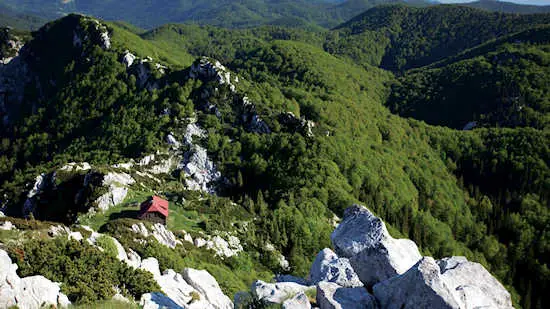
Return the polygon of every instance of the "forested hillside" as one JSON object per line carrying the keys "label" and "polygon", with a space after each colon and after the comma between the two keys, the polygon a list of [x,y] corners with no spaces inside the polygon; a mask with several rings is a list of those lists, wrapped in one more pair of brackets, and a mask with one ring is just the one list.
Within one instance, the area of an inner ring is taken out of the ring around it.
{"label": "forested hillside", "polygon": [[550,22],[550,14],[519,15],[513,14],[492,13],[470,8],[458,6],[443,5],[429,8],[414,8],[406,6],[382,6],[370,10],[337,27],[332,40],[327,41],[327,50],[333,53],[349,56],[356,61],[378,66],[396,72],[427,65],[453,55],[459,52],[486,42],[486,41]]}
{"label": "forested hillside", "polygon": [[[99,23],[88,17],[70,15],[40,28],[15,59],[0,68],[3,90],[0,160],[0,194],[5,215],[63,222],[68,225],[87,223],[107,234],[121,237],[124,246],[133,245],[142,257],[158,256],[162,268],[204,267],[216,275],[224,291],[235,292],[246,288],[254,277],[281,272],[305,276],[317,251],[330,245],[331,224],[353,203],[362,203],[389,223],[393,236],[405,236],[417,242],[423,254],[437,257],[463,255],[482,264],[509,288],[518,308],[548,308],[545,292],[550,286],[550,206],[550,159],[548,45],[550,15],[511,15],[453,6],[414,8],[399,5],[376,7],[332,30],[310,30],[275,25],[233,30],[209,26],[168,24],[145,32],[122,23]],[[205,233],[224,231],[237,234],[246,249],[240,256],[220,261],[193,247],[174,251],[145,246],[122,230],[128,225],[128,206],[153,193],[163,195],[173,206],[174,217],[167,227]],[[180,168],[154,173],[137,164],[154,153],[163,163],[175,161],[174,153],[202,148],[211,169],[221,174],[204,190],[193,190],[188,182],[196,176]],[[121,171],[132,161],[136,170],[125,171],[138,180],[124,199],[105,214],[89,212],[95,198],[106,192],[87,177]],[[26,242],[28,257],[11,246],[13,258],[18,258],[27,276],[41,272],[27,261],[43,261],[40,246],[63,255],[76,250],[69,245],[55,246],[46,240]],[[96,284],[90,289],[63,281],[74,302],[90,302],[113,297]],[[86,162],[95,167],[93,174],[62,172],[68,162]],[[56,263],[47,270],[52,279],[75,277],[78,271],[58,268]],[[54,180],[48,189],[32,188],[41,172]],[[217,71],[200,76],[196,67],[215,67]],[[193,144],[188,141],[190,127],[201,132]],[[291,267],[283,268],[272,252],[279,252]],[[460,130],[474,120],[478,127],[467,131]],[[123,279],[106,277],[110,285]],[[141,291],[135,287],[127,293],[136,296]],[[25,214],[29,199],[34,209]],[[110,264],[116,273],[124,271]]]}
{"label": "forested hillside", "polygon": [[325,27],[332,27],[351,18],[360,12],[379,4],[404,2],[400,0],[351,0],[347,1],[303,0],[280,1],[266,0],[256,0],[234,1],[225,0],[205,1],[194,0],[188,1],[167,0],[161,1],[113,1],[83,0],[64,1],[52,0],[32,0],[23,2],[16,0],[2,0],[0,2],[17,11],[54,19],[68,13],[77,12],[86,14],[109,20],[123,20],[141,27],[149,28],[171,22],[207,24],[226,27],[235,27],[254,26],[277,22],[290,18]]}
{"label": "forested hillside", "polygon": [[507,1],[482,0],[461,4],[463,5],[480,9],[483,9],[491,11],[496,11],[506,13],[534,14],[537,13],[550,13],[550,6],[546,5],[532,5],[518,4]]}

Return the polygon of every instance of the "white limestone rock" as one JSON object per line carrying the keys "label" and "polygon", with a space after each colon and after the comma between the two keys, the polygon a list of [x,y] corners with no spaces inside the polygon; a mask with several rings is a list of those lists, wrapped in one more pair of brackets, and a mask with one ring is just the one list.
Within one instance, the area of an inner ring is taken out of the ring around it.
{"label": "white limestone rock", "polygon": [[69,240],[74,240],[79,242],[83,240],[83,237],[81,233],[79,232],[70,232],[68,235]]}
{"label": "white limestone rock", "polygon": [[378,301],[381,309],[420,308],[431,308],[435,309],[452,308],[460,308],[461,301],[456,297],[452,287],[447,284],[440,274],[440,268],[432,257],[425,257],[403,274],[379,283],[373,287],[374,295]]}
{"label": "white limestone rock", "polygon": [[216,235],[209,240],[206,244],[206,248],[214,251],[217,256],[222,257],[231,257],[236,255],[244,249],[240,243],[239,239],[233,236],[230,236],[230,242],[227,241],[221,237]]}
{"label": "white limestone rock", "polygon": [[131,301],[126,297],[119,293],[116,293],[112,298],[112,300],[123,303],[130,304],[131,304]]}
{"label": "white limestone rock", "polygon": [[68,235],[72,232],[71,231],[68,227],[62,225],[58,225],[56,226],[50,226],[49,230],[48,231],[48,235],[52,237],[57,237],[61,236]]}
{"label": "white limestone rock", "polygon": [[[368,293],[366,289],[362,287],[346,288],[342,287],[335,283],[329,282],[320,282],[317,287],[317,294],[316,298],[317,304],[321,309],[372,309],[376,308],[376,302],[373,296]],[[420,307],[410,307],[413,308],[422,308]]]}
{"label": "white limestone rock", "polygon": [[162,275],[156,278],[156,280],[164,294],[177,304],[183,307],[190,302],[192,298],[191,294],[196,290],[186,282],[181,275],[172,270],[165,270]]}
{"label": "white limestone rock", "polygon": [[17,265],[13,264],[7,253],[3,250],[0,250],[0,308],[8,308],[14,306],[27,309],[38,309],[47,306],[51,306],[63,308],[71,304],[65,295],[60,292],[60,284],[51,281],[42,276],[36,276],[21,278],[17,275]]}
{"label": "white limestone rock", "polygon": [[90,170],[92,168],[90,164],[86,162],[79,163],[73,162],[69,163],[60,168],[60,171],[71,172],[77,172]]}
{"label": "white limestone rock", "polygon": [[127,68],[131,67],[136,59],[136,56],[131,53],[127,50],[126,50],[124,54],[122,59],[122,63],[126,65]]}
{"label": "white limestone rock", "polygon": [[405,272],[419,260],[421,256],[415,243],[407,239],[395,239],[390,236],[383,221],[379,218],[374,216],[367,208],[358,205],[355,205],[345,210],[344,217],[342,221],[332,234],[331,238],[337,254],[342,257],[348,257],[353,268],[362,282],[367,286],[371,286],[379,282]]}
{"label": "white limestone rock", "polygon": [[137,253],[131,249],[127,252],[127,256],[128,258],[126,261],[127,264],[131,267],[135,269],[139,268],[141,265],[141,256]]}
{"label": "white limestone rock", "polygon": [[117,205],[123,202],[126,197],[128,193],[128,187],[136,182],[130,175],[124,173],[110,172],[103,177],[102,186],[107,187],[107,192],[100,196],[95,202],[98,209],[105,211],[112,207]]}
{"label": "white limestone rock", "polygon": [[167,135],[166,140],[167,143],[177,149],[178,148],[181,146],[181,143],[176,139],[172,133],[171,133]]}
{"label": "white limestone rock", "polygon": [[158,260],[153,257],[143,259],[140,265],[140,269],[147,271],[151,273],[152,273],[155,278],[155,279],[161,276]]}
{"label": "white limestone rock", "polygon": [[512,309],[513,307],[510,294],[499,281],[490,274],[481,264],[470,262],[464,257],[450,257],[438,261],[441,273],[441,277],[452,290],[459,294],[458,296],[464,304],[464,308],[493,308]]}
{"label": "white limestone rock", "polygon": [[290,299],[285,300],[282,305],[282,309],[309,309],[311,308],[311,304],[306,294],[302,292],[300,292]]}
{"label": "white limestone rock", "polygon": [[131,228],[133,232],[142,236],[145,238],[146,238],[150,235],[149,231],[142,221],[141,223],[133,224],[131,227]]}
{"label": "white limestone rock", "polygon": [[340,258],[331,250],[326,248],[320,251],[310,269],[309,280],[312,284],[316,284],[322,281],[329,282],[333,282],[343,287],[362,287],[363,283],[359,279],[347,258]]}
{"label": "white limestone rock", "polygon": [[165,295],[161,293],[156,292],[154,293],[147,293],[142,295],[139,304],[143,309],[185,309],[180,306],[171,299]]}
{"label": "white limestone rock", "polygon": [[276,304],[281,304],[285,301],[292,298],[300,293],[304,293],[309,290],[314,289],[314,287],[302,285],[292,282],[268,283],[258,280],[252,284],[251,289],[252,294],[256,299],[265,301],[269,303]]}
{"label": "white limestone rock", "polygon": [[152,230],[152,234],[155,239],[161,244],[170,248],[173,249],[179,244],[182,245],[181,241],[177,239],[175,235],[170,231],[167,229],[165,225],[158,223],[153,225]]}
{"label": "white limestone rock", "polygon": [[187,176],[186,185],[189,190],[200,191],[211,193],[215,193],[212,183],[220,179],[221,175],[214,163],[209,158],[206,150],[198,145],[194,145],[193,149],[185,154],[185,157],[183,170]]}
{"label": "white limestone rock", "polygon": [[16,229],[16,227],[11,223],[13,222],[8,221],[4,221],[4,223],[0,225],[0,230],[3,230],[8,231]]}
{"label": "white limestone rock", "polygon": [[230,298],[223,294],[215,278],[210,275],[206,270],[198,270],[187,268],[183,272],[183,277],[188,284],[190,285],[202,295],[204,295],[206,300],[216,309],[233,309],[233,304]]}

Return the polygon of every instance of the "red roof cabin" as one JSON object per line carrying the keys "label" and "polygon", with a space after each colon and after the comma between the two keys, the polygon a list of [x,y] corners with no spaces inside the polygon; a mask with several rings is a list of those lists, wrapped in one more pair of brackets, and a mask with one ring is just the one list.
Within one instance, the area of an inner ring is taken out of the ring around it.
{"label": "red roof cabin", "polygon": [[142,220],[146,220],[150,221],[154,223],[160,223],[166,225],[168,217],[169,211],[169,202],[157,196],[152,196],[141,204],[138,218]]}

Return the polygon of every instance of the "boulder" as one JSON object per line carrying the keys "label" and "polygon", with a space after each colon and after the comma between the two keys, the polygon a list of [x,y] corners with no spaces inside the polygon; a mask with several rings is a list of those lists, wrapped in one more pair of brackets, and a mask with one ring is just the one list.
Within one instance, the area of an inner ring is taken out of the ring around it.
{"label": "boulder", "polygon": [[126,262],[129,266],[135,269],[139,268],[141,264],[141,259],[140,255],[131,249],[130,249],[127,254],[128,258]]}
{"label": "boulder", "polygon": [[215,252],[217,256],[224,258],[225,257],[231,257],[236,255],[243,250],[242,246],[239,239],[233,236],[229,236],[229,241],[227,241],[221,237],[216,235],[206,242],[206,248]]}
{"label": "boulder", "polygon": [[360,287],[364,285],[359,279],[347,258],[340,258],[330,249],[326,248],[319,252],[310,270],[309,280],[312,284],[316,284],[322,281],[333,282],[343,287]]}
{"label": "boulder", "polygon": [[36,276],[21,278],[17,275],[17,265],[13,264],[6,251],[0,249],[0,308],[8,308],[14,306],[27,309],[37,309],[50,306],[57,307],[66,307],[70,305],[68,298],[64,294],[60,292],[60,284],[53,282],[42,276]]}
{"label": "boulder", "polygon": [[215,278],[210,275],[206,270],[198,270],[186,268],[183,273],[183,277],[187,283],[191,286],[201,294],[205,296],[206,300],[216,309],[233,309],[233,304],[230,298],[224,295]]}
{"label": "boulder", "polygon": [[178,243],[181,245],[181,241],[177,239],[173,233],[167,229],[165,225],[158,223],[153,225],[152,230],[152,234],[155,239],[161,244],[172,249],[174,249]]}
{"label": "boulder", "polygon": [[171,299],[165,295],[161,293],[156,292],[154,293],[147,293],[142,295],[139,304],[144,309],[185,309],[176,303]]}
{"label": "boulder", "polygon": [[69,240],[72,240],[79,241],[79,242],[83,240],[83,237],[81,233],[79,232],[70,232],[68,235]]}
{"label": "boulder", "polygon": [[422,258],[415,243],[407,239],[395,239],[391,237],[383,221],[379,218],[373,215],[367,208],[358,205],[354,205],[345,211],[343,220],[331,235],[331,239],[335,248],[337,254],[342,257],[350,258],[350,263],[355,270],[359,278],[365,285],[370,286],[399,274],[403,273]]}
{"label": "boulder", "polygon": [[308,298],[306,294],[302,292],[300,292],[293,297],[284,301],[282,305],[282,309],[310,309],[311,305]]}
{"label": "boulder", "polygon": [[0,230],[3,230],[8,231],[13,229],[17,229],[16,228],[10,221],[4,221],[3,224],[0,225]]}
{"label": "boulder", "polygon": [[403,274],[377,284],[373,287],[374,295],[382,309],[419,308],[431,308],[435,309],[446,308],[461,308],[460,301],[455,295],[452,287],[448,286],[440,274],[440,268],[432,257],[425,257]]}
{"label": "boulder", "polygon": [[342,287],[335,283],[329,282],[320,282],[317,287],[317,294],[316,298],[317,304],[321,309],[365,309],[376,308],[376,303],[374,297],[368,293],[366,289],[362,287],[346,288]]}
{"label": "boulder", "polygon": [[153,274],[154,277],[157,278],[161,276],[159,266],[158,260],[155,258],[151,257],[143,260],[142,261],[140,265],[140,269],[147,271]]}
{"label": "boulder", "polygon": [[133,224],[131,227],[131,228],[133,232],[142,236],[146,239],[149,235],[149,231],[142,221],[141,223]]}
{"label": "boulder", "polygon": [[164,294],[177,304],[184,307],[193,299],[191,295],[194,291],[196,293],[195,289],[188,284],[183,278],[182,275],[172,270],[165,270],[161,276],[156,278],[156,280]]}
{"label": "boulder", "polygon": [[276,304],[281,304],[288,299],[292,298],[300,293],[304,293],[308,290],[314,289],[313,287],[302,285],[292,282],[268,283],[258,280],[252,284],[251,289],[252,294],[256,299],[265,301],[269,303]]}
{"label": "boulder", "polygon": [[440,268],[441,277],[452,290],[459,294],[458,296],[464,303],[464,308],[476,308],[474,307],[512,309],[513,307],[510,294],[499,281],[495,278],[480,264],[468,261],[465,257],[452,257],[442,259],[437,262]]}
{"label": "boulder", "polygon": [[126,65],[127,68],[131,67],[135,60],[136,60],[136,56],[129,52],[130,51],[125,51],[125,52],[122,59],[122,63]]}

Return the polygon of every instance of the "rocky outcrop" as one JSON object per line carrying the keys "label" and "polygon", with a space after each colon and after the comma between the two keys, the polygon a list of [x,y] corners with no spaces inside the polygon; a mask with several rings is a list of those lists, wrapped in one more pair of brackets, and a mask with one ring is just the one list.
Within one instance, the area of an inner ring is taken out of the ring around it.
{"label": "rocky outcrop", "polygon": [[158,262],[155,258],[147,258],[142,261],[139,268],[153,274],[155,280],[159,285],[163,293],[153,293],[143,294],[139,304],[145,308],[195,308],[228,309],[233,308],[233,303],[222,291],[214,277],[204,270],[198,270],[187,268],[180,274],[171,269],[165,270],[161,275]]}
{"label": "rocky outcrop", "polygon": [[309,300],[306,294],[302,292],[300,292],[293,297],[284,301],[282,305],[282,309],[308,309],[312,308]]}
{"label": "rocky outcrop", "polygon": [[281,113],[278,117],[279,122],[283,125],[287,127],[290,131],[297,132],[301,133],[309,137],[313,137],[313,129],[315,126],[315,122],[305,119],[304,117],[300,118],[296,117],[293,112],[287,112],[285,113]]}
{"label": "rocky outcrop", "polygon": [[360,287],[364,285],[359,279],[347,258],[340,258],[330,249],[326,248],[318,254],[310,270],[309,280],[313,285],[323,281],[326,282],[332,282],[344,287]]}
{"label": "rocky outcrop", "polygon": [[[77,48],[81,48],[88,44],[97,45],[101,47],[102,49],[107,50],[111,48],[111,41],[108,28],[97,20],[89,17],[83,16],[79,16],[79,23],[73,32],[73,46]],[[84,23],[86,26],[82,27]]]}
{"label": "rocky outcrop", "polygon": [[317,293],[316,300],[319,307],[323,309],[372,309],[376,308],[376,303],[373,296],[368,293],[365,288],[360,287],[350,288],[345,288],[335,283],[329,282],[320,282],[317,286]]}
{"label": "rocky outcrop", "polygon": [[314,289],[314,287],[302,285],[292,282],[269,283],[259,280],[253,283],[251,287],[252,296],[259,300],[263,300],[265,302],[275,304],[281,304],[287,300],[292,298],[301,293],[305,293],[306,291]]}
{"label": "rocky outcrop", "polygon": [[[265,134],[272,133],[269,127],[256,111],[256,106],[245,96],[239,95],[236,89],[236,85],[239,81],[238,77],[231,79],[231,74],[219,61],[203,57],[194,62],[189,71],[189,78],[196,79],[200,79],[206,82],[214,82],[221,86],[227,86],[232,95],[231,102],[232,106],[239,112],[242,122],[246,129],[254,133]],[[219,90],[215,88],[213,93],[205,88],[201,96],[204,101],[204,109],[213,113],[220,117],[218,109],[207,100]]]}
{"label": "rocky outcrop", "polygon": [[26,217],[31,215],[36,216],[36,196],[40,194],[44,191],[48,189],[55,189],[55,184],[56,174],[54,171],[53,173],[47,174],[42,173],[36,177],[32,189],[28,192],[26,201],[23,206],[23,215]]}
{"label": "rocky outcrop", "polygon": [[193,140],[197,138],[203,138],[206,134],[197,124],[194,119],[190,119],[190,122],[187,126],[184,135],[184,144],[190,149],[184,155],[184,159],[181,163],[178,169],[182,169],[186,177],[185,182],[188,189],[190,190],[208,192],[206,193],[214,194],[216,190],[215,185],[221,178],[221,174],[217,169],[216,165],[209,158],[207,152],[204,148]]}
{"label": "rocky outcrop", "polygon": [[172,249],[174,249],[177,245],[181,245],[181,240],[177,239],[173,232],[167,229],[165,225],[159,223],[152,225],[151,229],[147,228],[143,222],[131,225],[131,230],[135,233],[147,238],[150,236],[152,236],[161,244]]}
{"label": "rocky outcrop", "polygon": [[183,274],[184,279],[196,290],[202,295],[204,295],[206,299],[214,308],[219,309],[229,309],[233,308],[233,304],[230,298],[223,294],[215,278],[210,275],[206,270],[197,270],[189,268],[185,268]]}
{"label": "rocky outcrop", "polygon": [[[513,309],[510,294],[481,264],[470,262],[465,257],[451,257],[436,261],[430,257],[421,257],[415,244],[409,240],[393,239],[389,234],[384,223],[366,208],[358,205],[354,205],[345,211],[344,218],[332,234],[333,245],[338,255],[329,249],[322,250],[317,256],[311,268],[308,280],[286,275],[276,277],[277,284],[257,281],[251,286],[251,294],[255,299],[278,304],[304,298],[297,295],[303,292],[307,294],[310,284],[316,284],[316,304],[321,309],[346,308],[369,308],[390,309],[413,308],[454,308],[459,309],[500,308]],[[370,294],[367,289],[372,287],[374,296]],[[302,308],[296,303],[295,308]],[[361,287],[361,281],[366,287]]]}
{"label": "rocky outcrop", "polygon": [[381,308],[395,309],[404,308],[461,308],[459,299],[456,298],[452,290],[441,277],[439,267],[433,258],[429,257],[425,257],[404,274],[380,283],[374,286],[374,294],[379,303]]}
{"label": "rocky outcrop", "polygon": [[226,235],[227,241],[219,235],[211,236],[207,234],[204,238],[200,237],[196,237],[193,242],[196,247],[205,247],[206,249],[214,251],[216,256],[223,258],[232,257],[243,251],[243,248],[238,238],[234,236],[230,235]]}
{"label": "rocky outcrop", "polygon": [[415,243],[407,239],[395,239],[390,236],[384,223],[381,219],[376,217],[367,209],[358,205],[354,205],[346,210],[342,221],[332,234],[331,239],[337,253],[341,256],[349,258],[352,266],[356,271],[361,281],[367,286],[371,286],[381,281],[403,273],[415,264],[421,257],[421,256]]}
{"label": "rocky outcrop", "polygon": [[49,280],[42,276],[36,276],[21,278],[17,275],[17,265],[13,264],[7,253],[3,250],[0,250],[0,308],[4,308],[15,307],[29,309],[37,309],[51,306],[64,308],[70,305],[67,296],[60,292],[60,285]]}
{"label": "rocky outcrop", "polygon": [[135,181],[129,174],[123,173],[110,172],[103,176],[102,186],[107,189],[107,192],[100,196],[95,202],[96,207],[101,211],[105,211],[112,207],[117,205],[123,202],[126,197],[128,193],[128,186],[129,186],[135,183]]}
{"label": "rocky outcrop", "polygon": [[441,277],[446,283],[457,295],[463,304],[465,308],[513,308],[511,300],[510,294],[501,283],[492,276],[481,264],[468,261],[465,257],[450,257],[437,261],[441,273]]}

